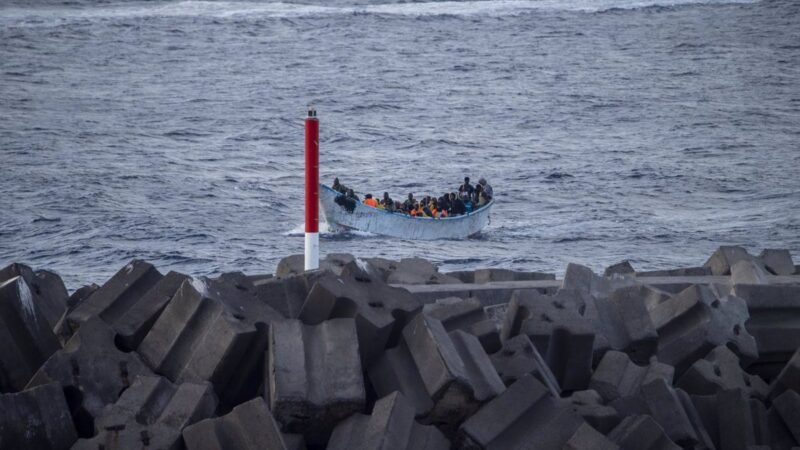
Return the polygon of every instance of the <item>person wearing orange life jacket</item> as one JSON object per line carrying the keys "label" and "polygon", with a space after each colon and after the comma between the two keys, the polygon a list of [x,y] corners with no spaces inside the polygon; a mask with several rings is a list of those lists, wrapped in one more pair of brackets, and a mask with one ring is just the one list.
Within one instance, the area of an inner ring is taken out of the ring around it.
{"label": "person wearing orange life jacket", "polygon": [[369,206],[376,208],[378,207],[378,203],[377,200],[372,197],[372,194],[366,194],[363,203]]}
{"label": "person wearing orange life jacket", "polygon": [[436,199],[431,198],[428,204],[428,208],[431,213],[431,217],[436,218],[440,217],[439,216],[438,205]]}
{"label": "person wearing orange life jacket", "polygon": [[424,203],[420,203],[419,207],[420,207],[421,212],[418,216],[430,218],[431,217],[433,217],[433,214],[429,207],[425,204]]}

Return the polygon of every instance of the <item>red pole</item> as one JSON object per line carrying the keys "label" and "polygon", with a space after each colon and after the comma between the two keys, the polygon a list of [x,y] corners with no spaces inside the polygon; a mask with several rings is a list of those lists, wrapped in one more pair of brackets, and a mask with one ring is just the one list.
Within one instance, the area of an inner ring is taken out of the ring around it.
{"label": "red pole", "polygon": [[309,106],[307,118],[305,120],[305,270],[313,270],[319,268],[319,243],[318,238],[319,220],[319,122],[316,116],[316,110]]}

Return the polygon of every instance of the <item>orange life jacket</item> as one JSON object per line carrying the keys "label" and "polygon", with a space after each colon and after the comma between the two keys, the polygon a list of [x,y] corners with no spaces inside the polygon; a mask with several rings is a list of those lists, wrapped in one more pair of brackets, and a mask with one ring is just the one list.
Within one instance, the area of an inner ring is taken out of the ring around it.
{"label": "orange life jacket", "polygon": [[409,213],[412,217],[416,217],[417,215],[417,211],[416,209],[412,209]]}
{"label": "orange life jacket", "polygon": [[368,198],[370,199],[365,199],[364,202],[367,205],[373,207],[377,207],[377,201],[373,198]]}

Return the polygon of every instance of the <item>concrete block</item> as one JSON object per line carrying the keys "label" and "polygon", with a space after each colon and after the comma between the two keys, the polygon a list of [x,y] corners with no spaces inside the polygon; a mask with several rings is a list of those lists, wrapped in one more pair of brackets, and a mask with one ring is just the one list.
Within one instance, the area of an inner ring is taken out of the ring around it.
{"label": "concrete block", "polygon": [[621,275],[634,274],[636,273],[634,269],[628,260],[626,260],[619,263],[610,266],[606,268],[603,275],[606,277],[609,277],[615,275]]}
{"label": "concrete block", "polygon": [[65,311],[67,306],[68,294],[65,286],[58,274],[45,270],[33,271],[28,265],[13,263],[0,270],[0,285],[19,275],[27,283],[32,295],[32,300],[51,329],[55,326]]}
{"label": "concrete block", "polygon": [[408,319],[421,310],[422,305],[406,290],[389,286],[354,262],[344,269],[341,277],[329,273],[319,278],[311,289],[299,315],[299,319],[312,326],[330,318],[348,317],[356,319],[360,350],[363,366],[368,367],[385,348],[394,346],[399,338],[400,332]]}
{"label": "concrete block", "polygon": [[21,275],[0,283],[0,344],[0,392],[15,392],[23,389],[36,371],[53,353],[60,349],[60,345],[47,320],[42,313],[28,284]]}
{"label": "concrete block", "polygon": [[168,303],[177,292],[183,282],[190,278],[185,275],[172,271],[163,277],[124,313],[117,320],[113,321],[113,327],[118,331],[117,344],[128,350],[135,350],[139,345]]}
{"label": "concrete block", "polygon": [[682,391],[673,389],[662,379],[656,379],[646,384],[641,387],[641,395],[649,410],[650,414],[663,429],[667,436],[674,442],[682,446],[689,446],[693,448],[713,448],[711,441],[695,409],[688,396]]}
{"label": "concrete block", "polygon": [[768,380],[776,376],[800,345],[800,286],[794,285],[745,285],[741,284],[734,287],[734,295],[745,300],[749,310],[749,318],[746,323],[747,329],[758,343],[758,361],[749,366],[748,370],[759,375]]}
{"label": "concrete block", "polygon": [[[305,262],[303,254],[295,254],[281,259],[277,264],[275,276],[278,278],[286,278],[305,274]],[[336,275],[340,275],[342,270],[345,265],[355,260],[354,256],[350,254],[340,253],[328,254],[319,261],[319,271],[330,271]]]}
{"label": "concrete block", "polygon": [[594,329],[590,320],[580,314],[581,304],[586,295],[580,291],[562,289],[554,296],[546,296],[534,291],[516,291],[512,296],[503,326],[502,334],[505,339],[521,334],[526,334],[546,360],[562,389],[567,391],[586,389],[590,380],[595,337]]}
{"label": "concrete block", "polygon": [[584,422],[576,431],[564,445],[562,448],[565,450],[615,450],[621,448],[611,441],[605,436],[588,424]]}
{"label": "concrete block", "polygon": [[743,450],[758,444],[769,444],[769,439],[766,421],[766,411],[763,404],[759,400],[749,399],[747,394],[739,388],[731,390],[722,390],[713,395],[692,395],[691,399],[698,413],[716,448],[724,449]]}
{"label": "concrete block", "polygon": [[0,448],[7,449],[69,449],[77,439],[77,435],[62,387],[57,383],[49,383],[17,393],[0,395]]}
{"label": "concrete block", "polygon": [[[484,310],[488,318],[494,320],[500,320],[502,325],[502,323],[505,319],[508,308],[508,304],[496,304],[498,305],[485,306]],[[501,334],[502,332],[502,327],[501,328]]]}
{"label": "concrete block", "polygon": [[80,303],[90,297],[94,292],[100,288],[100,286],[94,283],[82,286],[75,291],[69,297],[67,300],[67,309],[71,310]]}
{"label": "concrete block", "polygon": [[610,291],[610,286],[608,279],[596,275],[590,268],[569,262],[567,266],[562,284],[562,289],[579,291],[589,296],[597,298],[607,297]]}
{"label": "concrete block", "polygon": [[63,334],[72,334],[79,329],[82,324],[96,315],[112,326],[144,296],[162,278],[162,274],[153,266],[145,261],[134,260],[120,270],[99,289],[69,312],[63,325],[65,329],[59,331]]}
{"label": "concrete block", "polygon": [[203,279],[193,279],[184,281],[178,291],[158,318],[139,346],[138,352],[153,370],[175,382],[194,382],[209,381],[213,383],[221,404],[220,409],[225,410],[255,395],[263,379],[263,360],[268,338],[268,324],[281,315],[257,299],[241,274],[233,274],[211,280]]}
{"label": "concrete block", "polygon": [[125,390],[115,404],[106,406],[101,417],[95,421],[95,427],[99,434],[90,439],[80,439],[72,450],[118,449],[150,447],[154,448],[175,450],[183,448],[182,429],[200,420],[213,417],[217,402],[212,387],[209,383],[196,384],[190,383],[174,385],[163,377],[138,377],[129,388]]}
{"label": "concrete block", "polygon": [[771,399],[776,397],[788,389],[800,393],[800,346],[794,354],[774,380],[769,389],[769,398]]}
{"label": "concrete block", "polygon": [[545,280],[555,280],[555,274],[545,273],[516,271],[506,269],[491,268],[487,269],[479,269],[474,271],[473,282],[478,284],[482,284],[490,282],[530,281]]}
{"label": "concrete block", "polygon": [[399,392],[395,392],[377,401],[371,415],[356,414],[337,425],[326,448],[330,450],[446,450],[450,448],[450,443],[447,439],[436,427],[421,425],[414,420],[415,412],[411,404]]}
{"label": "concrete block", "polygon": [[776,275],[793,275],[795,272],[795,267],[789,250],[783,249],[765,249],[760,253],[759,258],[764,264],[767,270]]}
{"label": "concrete block", "polygon": [[432,303],[424,305],[423,309],[423,313],[442,322],[442,324],[448,332],[458,329],[464,330],[471,325],[487,319],[483,306],[477,299],[472,298],[446,297],[448,298],[439,299]]}
{"label": "concrete block", "polygon": [[770,284],[766,269],[763,268],[761,263],[754,259],[748,259],[739,261],[731,267],[731,284]]}
{"label": "concrete block", "polygon": [[375,257],[370,258],[365,258],[361,259],[369,268],[371,274],[376,275],[384,282],[387,282],[389,275],[397,269],[398,261],[390,260],[385,258]]}
{"label": "concrete block", "polygon": [[437,268],[433,264],[426,260],[421,258],[403,258],[396,265],[396,269],[390,273],[385,282],[392,284],[460,284],[461,280],[443,273],[439,273]]}
{"label": "concrete block", "polygon": [[498,449],[530,448],[534,445],[538,448],[548,449],[562,448],[578,431],[585,422],[567,406],[559,403],[550,394],[548,390],[531,375],[525,375],[499,396],[490,401],[461,425],[458,435],[457,448],[494,450]]}
{"label": "concrete block", "polygon": [[608,433],[621,422],[621,418],[618,412],[612,407],[603,404],[602,398],[596,391],[590,390],[573,392],[566,400],[569,404],[573,412],[582,417],[593,428],[603,433]]}
{"label": "concrete block", "polygon": [[681,447],[671,441],[659,424],[649,415],[636,415],[627,417],[616,427],[608,434],[608,438],[624,450],[679,450]]}
{"label": "concrete block", "polygon": [[405,341],[401,340],[396,347],[386,350],[368,369],[369,380],[378,397],[387,396],[396,391],[401,392],[414,409],[417,417],[421,418],[429,415],[434,406],[434,402],[429,394]]}
{"label": "concrete block", "polygon": [[731,268],[738,262],[744,260],[749,260],[753,258],[744,248],[737,246],[720,246],[711,256],[703,266],[710,269],[712,275],[731,275]]}
{"label": "concrete block", "polygon": [[314,284],[320,278],[332,272],[324,270],[315,270],[295,275],[289,275],[279,278],[275,277],[271,278],[251,279],[256,297],[288,319],[296,319],[299,315],[308,294]]}
{"label": "concrete block", "polygon": [[255,290],[255,294],[258,299],[277,311],[286,318],[297,318],[312,286],[317,282],[315,281],[329,272],[322,271],[311,271],[297,275],[289,275],[278,278],[270,278],[258,280],[251,280]]}
{"label": "concrete block", "polygon": [[476,337],[457,330],[448,335],[440,321],[419,313],[403,330],[403,339],[408,349],[428,395],[434,403],[434,407],[424,419],[424,423],[435,423],[447,428],[453,428],[485,402],[504,391],[505,387],[487,355]]}
{"label": "concrete block", "polygon": [[304,437],[299,434],[295,434],[281,433],[287,450],[305,450],[307,449]]}
{"label": "concrete block", "polygon": [[365,391],[359,354],[355,319],[332,319],[317,325],[305,325],[296,319],[274,322],[270,330],[265,386],[268,386],[271,410],[284,431],[303,434],[309,444],[317,445],[325,443],[335,425],[344,418],[363,409],[365,405]]}
{"label": "concrete block", "polygon": [[639,366],[633,363],[627,354],[616,351],[608,351],[592,375],[589,388],[599,393],[607,403],[622,397],[637,396],[642,385],[657,379],[662,379],[668,384],[672,384],[674,370],[671,366],[655,361],[646,366]]}
{"label": "concrete block", "polygon": [[459,279],[463,283],[471,284],[475,282],[475,271],[454,271],[452,272],[446,272],[445,274],[452,277]]}
{"label": "concrete block", "polygon": [[740,366],[739,358],[729,349],[724,346],[717,346],[704,359],[698,360],[678,379],[676,386],[691,394],[702,395],[709,395],[714,394],[722,390],[741,389],[749,396],[764,400],[767,396],[768,386],[759,376],[746,373]]}
{"label": "concrete block", "polygon": [[185,428],[182,433],[187,450],[259,450],[263,449],[288,450],[279,428],[265,401],[261,398],[255,398],[234,408],[230,413],[222,417],[203,420]]}
{"label": "concrete block", "polygon": [[488,319],[469,326],[464,331],[478,338],[479,342],[487,353],[493,353],[499,351],[502,346],[501,332],[502,322],[498,320]]}
{"label": "concrete block", "polygon": [[474,298],[463,299],[456,297],[447,297],[436,301],[423,307],[423,312],[429,316],[441,321],[446,330],[450,332],[459,329],[477,337],[488,354],[498,351],[502,344],[500,334],[500,321],[488,319],[481,302]]}
{"label": "concrete block", "polygon": [[731,294],[719,299],[709,287],[701,285],[693,285],[669,300],[658,305],[650,311],[651,319],[657,330],[659,338],[657,360],[674,366],[677,374],[682,374],[694,361],[702,357],[718,345],[729,345],[747,363],[756,359],[759,355],[755,340],[744,326],[750,315],[743,300]]}
{"label": "concrete block", "polygon": [[603,333],[612,349],[623,351],[629,355],[633,361],[642,364],[647,362],[657,352],[658,335],[649,313],[648,304],[658,304],[662,301],[646,300],[650,298],[664,299],[663,293],[655,291],[645,286],[632,286],[613,290],[608,299],[597,299],[595,303],[599,320],[595,320],[595,327]]}
{"label": "concrete block", "polygon": [[790,449],[794,450],[798,444],[794,437],[779,413],[773,406],[767,412],[767,420],[769,432],[769,445],[774,449]]}
{"label": "concrete block", "polygon": [[544,359],[530,340],[525,334],[520,334],[504,342],[501,350],[490,355],[491,362],[506,386],[510,386],[523,376],[530,373],[547,387],[555,398],[560,397],[561,390],[555,377]]}
{"label": "concrete block", "polygon": [[45,362],[33,376],[28,384],[29,388],[57,381],[81,406],[73,406],[73,409],[80,409],[95,418],[100,416],[105,406],[117,401],[121,392],[130,385],[137,376],[153,376],[152,372],[135,353],[125,353],[116,348],[114,344],[115,331],[99,318],[93,317],[82,324],[81,328],[67,343],[63,349],[56,352]]}
{"label": "concrete block", "polygon": [[792,435],[796,443],[800,444],[800,393],[795,391],[787,390],[773,400],[773,407],[781,418]]}
{"label": "concrete block", "polygon": [[708,267],[703,266],[699,267],[693,267],[648,271],[636,271],[636,278],[657,277],[674,277],[697,276],[705,276],[712,275],[712,270]]}

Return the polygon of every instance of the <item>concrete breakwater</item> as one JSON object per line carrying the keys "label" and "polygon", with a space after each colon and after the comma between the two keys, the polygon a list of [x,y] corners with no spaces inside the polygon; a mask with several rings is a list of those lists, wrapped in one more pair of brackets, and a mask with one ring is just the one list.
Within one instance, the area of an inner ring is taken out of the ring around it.
{"label": "concrete breakwater", "polygon": [[643,273],[624,261],[598,275],[582,265],[569,264],[562,281],[549,274],[491,269],[443,274],[425,259],[390,260],[328,254],[318,271],[302,272],[302,256],[285,257],[273,275],[227,273],[215,278],[194,278],[175,272],[163,274],[146,261],[133,260],[102,285],[87,285],[69,294],[57,274],[13,263],[0,273],[0,448],[157,449],[344,449],[551,448],[555,449],[790,448],[800,445],[800,273],[787,250],[766,250],[756,257],[739,247],[720,247],[702,266]]}

